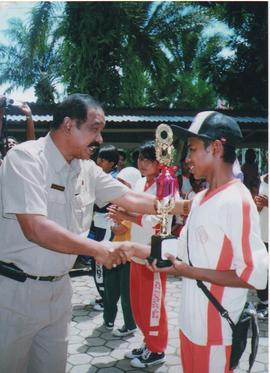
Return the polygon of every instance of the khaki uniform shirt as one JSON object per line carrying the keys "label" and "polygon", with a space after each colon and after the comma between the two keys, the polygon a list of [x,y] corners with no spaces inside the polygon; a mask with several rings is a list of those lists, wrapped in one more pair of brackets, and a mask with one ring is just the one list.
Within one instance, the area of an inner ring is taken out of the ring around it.
{"label": "khaki uniform shirt", "polygon": [[0,169],[0,260],[13,263],[29,274],[43,276],[65,274],[71,269],[77,256],[45,249],[26,239],[16,218],[16,214],[38,214],[47,217],[70,231],[85,237],[87,236],[91,223],[94,203],[104,205],[111,201],[124,195],[129,189],[106,173],[91,160],[82,160],[74,159],[69,165],[48,135],[35,141],[29,141],[18,145],[9,151]]}

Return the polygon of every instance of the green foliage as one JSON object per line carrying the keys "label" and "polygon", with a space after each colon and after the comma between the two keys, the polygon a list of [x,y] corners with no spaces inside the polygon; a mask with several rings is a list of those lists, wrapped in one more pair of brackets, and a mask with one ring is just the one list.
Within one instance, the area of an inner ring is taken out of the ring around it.
{"label": "green foliage", "polygon": [[9,87],[5,93],[10,93],[14,88],[22,87],[25,89],[34,87],[37,98],[37,102],[53,103],[57,95],[56,85],[60,78],[60,72],[59,68],[62,62],[61,54],[59,52],[59,39],[53,31],[54,29],[53,24],[55,20],[52,16],[54,9],[51,3],[39,3],[33,10],[31,16],[31,22],[26,26],[19,19],[15,19],[10,20],[8,30],[6,30],[6,35],[10,41],[9,46],[1,45],[0,48],[2,59],[0,65],[0,84],[5,83],[10,83]]}
{"label": "green foliage", "polygon": [[217,54],[209,60],[205,59],[201,65],[202,72],[204,77],[210,79],[215,86],[220,96],[226,99],[231,106],[238,109],[249,110],[266,110],[268,102],[268,44],[267,40],[268,34],[268,7],[267,2],[219,2],[211,4],[211,11],[221,20],[227,23],[230,28],[234,30],[230,38],[229,43],[230,48],[233,52],[232,56],[228,58]]}
{"label": "green foliage", "polygon": [[110,95],[115,96],[116,102],[119,91],[120,81],[117,69],[119,58],[119,41],[120,30],[116,23],[119,16],[116,11],[110,13],[106,7],[106,4],[93,2],[89,3],[72,2],[66,4],[66,18],[63,26],[65,33],[65,40],[63,46],[63,52],[64,58],[63,71],[64,77],[67,83],[69,92],[73,92],[78,91],[87,92],[104,101],[108,100]]}
{"label": "green foliage", "polygon": [[85,3],[80,2],[76,3],[67,3],[64,25],[66,38],[64,44],[64,60],[69,62],[64,65],[64,76],[68,84],[69,93],[79,90],[90,93],[110,106],[129,106],[146,104],[143,98],[148,78],[162,80],[166,64],[168,60],[165,54],[159,47],[157,38],[153,34],[149,33],[147,27],[151,3],[135,2],[117,2],[103,3],[97,2]]}
{"label": "green foliage", "polygon": [[120,106],[133,107],[143,107],[147,100],[147,89],[146,89],[149,84],[149,77],[143,68],[138,58],[127,47],[126,54],[127,63],[123,66],[122,71],[122,75],[120,89]]}
{"label": "green foliage", "polygon": [[[96,2],[72,1],[67,3],[47,2],[38,2],[33,9],[29,25],[24,25],[18,20],[11,21],[7,34],[12,42],[7,46],[0,45],[0,83],[10,82],[10,90],[20,86],[24,88],[34,86],[39,102],[53,102],[57,97],[56,85],[60,82],[66,86],[68,93],[82,92],[91,94],[107,106],[124,107],[146,107],[196,109],[214,109],[219,98],[226,99],[229,104],[237,109],[263,109],[267,107],[267,90],[268,86],[267,73],[267,2],[174,2],[128,1]],[[222,21],[231,32],[213,32],[218,21]],[[59,7],[62,11],[59,19]],[[223,53],[226,49],[230,54]]]}

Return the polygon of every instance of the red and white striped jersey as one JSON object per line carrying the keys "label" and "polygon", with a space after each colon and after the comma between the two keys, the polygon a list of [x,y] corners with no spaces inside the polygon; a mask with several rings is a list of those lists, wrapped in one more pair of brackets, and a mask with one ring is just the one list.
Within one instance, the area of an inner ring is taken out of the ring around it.
{"label": "red and white striped jersey", "polygon": [[[234,270],[241,279],[256,288],[264,289],[267,281],[267,253],[260,237],[259,218],[257,210],[249,191],[237,178],[209,192],[205,190],[196,195],[192,204],[192,208],[185,226],[181,233],[179,240],[179,256],[188,264],[187,245],[187,236],[191,263],[196,267],[212,269],[221,271]],[[180,307],[180,328],[189,340],[199,345],[214,344],[218,345],[222,344],[227,345],[231,344],[231,329],[227,321],[221,317],[216,309],[197,285],[195,280],[183,278],[183,288]],[[229,313],[232,320],[237,321],[246,301],[248,289],[219,286],[205,282],[205,284],[211,292]]]}

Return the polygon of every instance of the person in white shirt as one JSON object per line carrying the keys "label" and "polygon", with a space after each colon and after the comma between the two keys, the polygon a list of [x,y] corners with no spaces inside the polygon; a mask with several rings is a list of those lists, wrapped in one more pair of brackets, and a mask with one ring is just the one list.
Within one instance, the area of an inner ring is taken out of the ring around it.
{"label": "person in white shirt", "polygon": [[[62,103],[58,104],[55,111],[51,130],[46,137],[20,144],[9,150],[0,168],[0,314],[0,371],[5,372],[14,372],[65,373],[67,350],[67,332],[71,314],[71,286],[68,273],[72,268],[78,254],[95,257],[96,261],[111,269],[116,264],[125,263],[132,256],[146,257],[151,253],[146,245],[134,244],[130,242],[98,242],[87,238],[92,216],[94,203],[105,204],[112,202],[124,208],[142,213],[156,214],[156,197],[134,192],[104,172],[90,158],[92,144],[102,142],[101,132],[105,125],[105,114],[100,104],[88,95],[76,94],[67,97]],[[181,214],[181,200],[173,212]]]}
{"label": "person in white shirt", "polygon": [[[259,214],[260,220],[261,236],[266,248],[268,253],[268,246],[269,224],[268,199],[268,173],[263,175],[260,179],[259,194],[254,198]],[[260,301],[256,306],[258,318],[261,319],[268,319],[268,281],[266,288],[262,290],[257,290],[257,294]]]}
{"label": "person in white shirt", "polygon": [[[166,357],[165,354],[168,338],[168,326],[166,309],[165,305],[166,285],[167,277],[166,273],[151,273],[146,266],[146,261],[134,256],[131,261],[130,272],[130,297],[133,316],[143,335],[143,340],[142,347],[136,348],[126,353],[125,357],[131,359],[130,365],[136,368],[144,368],[165,362]],[[160,164],[156,158],[155,145],[154,141],[148,141],[139,148],[138,167],[144,177],[138,180],[133,191],[142,192],[155,196],[157,193],[157,186],[156,179],[160,172]],[[118,211],[110,211],[110,218],[117,219],[128,220],[132,222],[131,227],[131,240],[143,244],[149,244],[151,237],[160,231],[160,220],[156,215],[134,214]],[[172,215],[168,220],[168,232],[170,232],[172,221]]]}
{"label": "person in white shirt", "polygon": [[179,331],[181,351],[181,359],[184,373],[231,373],[229,367],[232,339],[232,333],[229,323],[219,313],[197,284],[196,280],[202,280],[209,290],[228,312],[233,322],[237,322],[246,302],[248,288],[264,289],[266,285],[268,260],[266,251],[260,236],[259,217],[255,204],[249,191],[240,180],[234,178],[232,168],[236,157],[235,146],[243,138],[236,120],[217,112],[207,111],[198,114],[194,119],[189,129],[173,126],[174,131],[179,137],[187,138],[188,148],[187,162],[191,171],[195,178],[205,177],[209,185],[207,189],[200,192],[194,197],[189,215],[185,226],[181,232],[179,240],[179,260],[168,254],[168,259],[172,261],[172,266],[164,269],[158,269],[155,265],[149,266],[149,270],[166,272],[181,276],[183,280],[179,319]]}

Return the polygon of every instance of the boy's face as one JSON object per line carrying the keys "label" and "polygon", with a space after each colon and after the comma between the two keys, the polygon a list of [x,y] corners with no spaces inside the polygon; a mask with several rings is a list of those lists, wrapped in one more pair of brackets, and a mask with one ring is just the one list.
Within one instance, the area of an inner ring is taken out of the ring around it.
{"label": "boy's face", "polygon": [[18,143],[15,139],[11,138],[8,138],[8,143],[7,147],[8,149],[6,150],[9,150],[14,147],[14,146],[18,144]]}
{"label": "boy's face", "polygon": [[188,165],[191,173],[193,174],[195,179],[203,178],[208,176],[210,171],[211,173],[214,158],[212,152],[212,147],[211,143],[206,149],[203,141],[196,137],[192,137],[188,139],[188,153],[186,159]]}
{"label": "boy's face", "polygon": [[125,166],[125,160],[124,156],[120,155],[119,156],[119,160],[117,166],[119,170],[123,169]]}
{"label": "boy's face", "polygon": [[114,163],[114,162],[109,161],[105,159],[98,157],[96,162],[98,166],[100,166],[103,170],[103,171],[107,173],[111,172],[115,164]]}
{"label": "boy's face", "polygon": [[154,161],[143,157],[142,155],[139,155],[137,163],[138,163],[138,168],[142,175],[142,176],[147,177],[156,176],[159,172],[159,162],[155,160]]}

